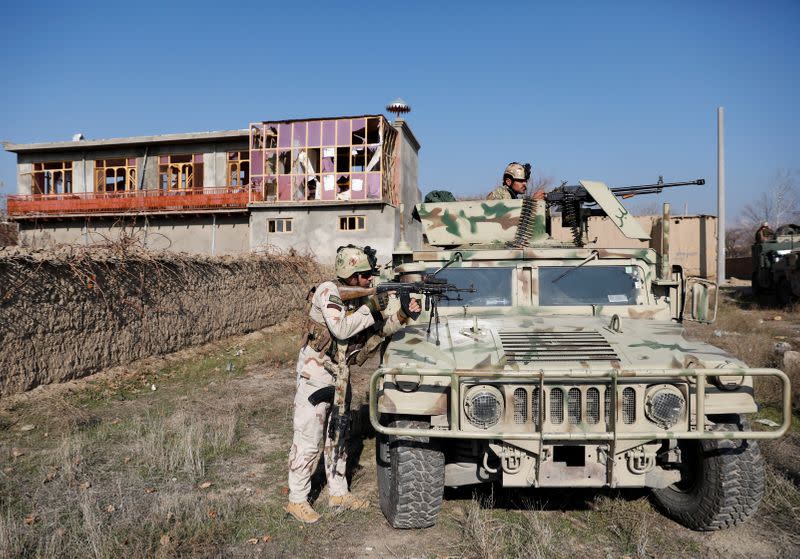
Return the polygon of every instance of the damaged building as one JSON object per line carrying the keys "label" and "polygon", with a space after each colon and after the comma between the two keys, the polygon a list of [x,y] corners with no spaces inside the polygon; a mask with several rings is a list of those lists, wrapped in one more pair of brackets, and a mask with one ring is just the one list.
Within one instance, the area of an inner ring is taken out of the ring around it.
{"label": "damaged building", "polygon": [[322,262],[333,262],[337,245],[348,244],[371,245],[387,258],[404,236],[413,249],[421,244],[421,232],[408,214],[421,197],[417,182],[419,144],[405,120],[389,121],[380,115],[257,122],[239,130],[88,140],[77,134],[73,141],[30,144],[6,144],[4,149],[17,155],[17,194],[8,197],[8,218],[18,225],[20,242],[31,247],[65,243],[94,244],[129,238],[150,249],[219,255],[258,251],[293,251],[313,255]]}

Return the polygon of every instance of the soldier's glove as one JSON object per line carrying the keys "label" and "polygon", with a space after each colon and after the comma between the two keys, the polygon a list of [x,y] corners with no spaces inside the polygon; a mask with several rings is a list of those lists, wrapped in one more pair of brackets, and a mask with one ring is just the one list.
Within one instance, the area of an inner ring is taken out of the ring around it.
{"label": "soldier's glove", "polygon": [[400,303],[401,307],[398,313],[401,319],[405,318],[409,318],[415,321],[419,316],[421,311],[412,312],[409,307],[410,307],[411,298],[410,294],[406,291],[399,292]]}

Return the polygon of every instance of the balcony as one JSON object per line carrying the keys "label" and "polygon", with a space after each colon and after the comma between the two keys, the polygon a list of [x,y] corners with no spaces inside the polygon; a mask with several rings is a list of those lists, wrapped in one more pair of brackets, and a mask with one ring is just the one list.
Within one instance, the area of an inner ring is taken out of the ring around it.
{"label": "balcony", "polygon": [[9,195],[7,201],[7,209],[9,217],[32,217],[111,214],[148,213],[174,213],[219,210],[246,210],[248,202],[262,201],[261,192],[253,191],[246,187],[217,187],[189,190],[148,190],[55,194]]}

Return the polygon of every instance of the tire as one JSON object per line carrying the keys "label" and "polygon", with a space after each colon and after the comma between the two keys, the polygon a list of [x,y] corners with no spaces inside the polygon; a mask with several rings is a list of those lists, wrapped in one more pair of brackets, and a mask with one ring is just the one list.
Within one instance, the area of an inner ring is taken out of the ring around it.
{"label": "tire", "polygon": [[[765,484],[764,462],[756,441],[719,439],[718,440],[686,441],[681,447],[685,468],[683,481],[666,488],[653,491],[653,499],[657,507],[667,516],[693,530],[710,531],[736,526],[748,520],[756,511],[763,496]],[[744,423],[740,418],[736,423],[719,423],[711,430],[742,430]]]}
{"label": "tire", "polygon": [[789,281],[784,278],[778,282],[776,290],[778,301],[781,306],[785,307],[791,304],[794,298]]}
{"label": "tire", "polygon": [[[377,441],[376,455],[379,499],[381,510],[392,527],[402,529],[412,529],[429,527],[435,525],[441,507],[444,489],[444,454],[438,442],[429,438],[404,439],[379,435]],[[402,428],[429,428],[429,422],[409,419],[399,419],[391,422],[390,426]]]}

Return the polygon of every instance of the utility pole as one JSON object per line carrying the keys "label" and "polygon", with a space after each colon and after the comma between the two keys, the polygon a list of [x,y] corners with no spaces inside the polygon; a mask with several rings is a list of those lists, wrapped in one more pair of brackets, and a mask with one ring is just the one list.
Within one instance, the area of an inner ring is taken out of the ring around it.
{"label": "utility pole", "polygon": [[718,121],[717,135],[718,145],[717,180],[718,178],[717,195],[717,211],[718,215],[717,224],[717,283],[720,285],[726,281],[725,269],[725,164],[724,141],[724,107],[718,107],[717,111]]}

